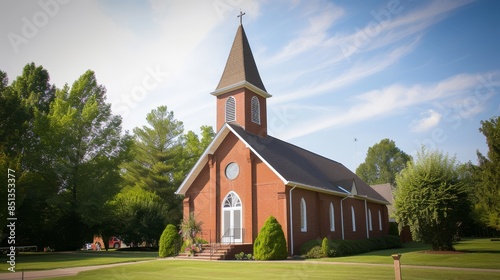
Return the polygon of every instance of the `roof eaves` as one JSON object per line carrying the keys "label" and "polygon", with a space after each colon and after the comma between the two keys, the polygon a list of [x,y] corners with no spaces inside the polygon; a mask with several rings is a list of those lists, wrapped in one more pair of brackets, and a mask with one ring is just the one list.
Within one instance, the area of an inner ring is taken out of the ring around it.
{"label": "roof eaves", "polygon": [[327,189],[314,186],[301,183],[292,181],[288,181],[284,184],[286,185],[294,187],[298,187],[302,189],[312,190],[318,192],[329,194],[332,194],[345,197],[350,196],[352,195],[349,193],[345,193]]}
{"label": "roof eaves", "polygon": [[216,96],[218,96],[239,88],[244,87],[249,89],[261,96],[265,98],[269,98],[273,96],[260,88],[245,80],[220,89],[218,89],[211,93],[211,95]]}
{"label": "roof eaves", "polygon": [[275,173],[282,181],[285,185],[288,182],[272,165],[268,163],[262,155],[255,149],[236,131],[230,126],[228,125],[227,127],[244,143],[246,147],[250,149],[253,153]]}
{"label": "roof eaves", "polygon": [[205,150],[193,167],[178,188],[175,193],[178,194],[185,194],[190,185],[191,185],[203,168],[207,162],[209,154],[213,154],[225,138],[229,132],[228,126],[226,123],[217,134],[214,138],[210,144]]}

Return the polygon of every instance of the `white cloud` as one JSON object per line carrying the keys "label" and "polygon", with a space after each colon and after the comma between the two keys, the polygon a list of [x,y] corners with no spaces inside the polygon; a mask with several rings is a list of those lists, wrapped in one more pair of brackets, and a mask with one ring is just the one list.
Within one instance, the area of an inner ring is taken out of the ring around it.
{"label": "white cloud", "polygon": [[416,132],[423,132],[427,131],[432,128],[437,126],[441,120],[442,119],[442,115],[434,110],[430,109],[420,114],[419,119],[413,121],[410,125],[410,127],[411,131]]}
{"label": "white cloud", "polygon": [[270,65],[283,62],[291,59],[303,53],[317,48],[322,46],[328,38],[327,33],[328,29],[337,21],[343,17],[345,13],[343,9],[330,3],[326,5],[317,6],[312,10],[307,11],[314,14],[308,21],[308,26],[301,31],[299,33],[297,37],[286,44],[283,49],[278,51],[276,55],[269,58],[264,62],[264,65]]}
{"label": "white cloud", "polygon": [[299,123],[295,123],[293,128],[290,127],[278,136],[285,140],[296,138],[334,127],[343,126],[370,120],[376,118],[383,118],[392,115],[400,114],[411,107],[433,101],[448,105],[450,98],[452,99],[476,96],[481,103],[485,103],[494,95],[478,95],[478,88],[485,87],[482,77],[488,77],[489,84],[487,86],[493,91],[500,81],[500,72],[489,72],[491,73],[471,74],[458,74],[446,79],[430,85],[415,84],[409,87],[398,84],[394,84],[388,87],[378,90],[374,90],[360,94],[355,97],[357,103],[346,110],[340,111],[337,110],[334,114],[324,114],[311,116],[312,112],[307,112],[308,116],[307,120]]}

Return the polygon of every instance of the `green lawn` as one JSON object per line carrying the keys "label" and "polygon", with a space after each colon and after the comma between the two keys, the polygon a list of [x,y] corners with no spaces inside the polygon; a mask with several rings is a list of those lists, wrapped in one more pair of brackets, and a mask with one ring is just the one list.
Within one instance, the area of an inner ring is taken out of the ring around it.
{"label": "green lawn", "polygon": [[476,268],[500,269],[500,241],[492,241],[489,239],[469,239],[459,242],[454,246],[458,253],[450,254],[439,254],[427,252],[431,249],[427,244],[415,243],[405,244],[404,248],[377,251],[359,255],[346,257],[320,259],[320,261],[331,262],[347,262],[366,263],[389,264],[393,263],[391,254],[402,253],[401,264],[406,265],[435,266],[457,267]]}
{"label": "green lawn", "polygon": [[[297,261],[276,262],[238,261],[203,261],[168,259],[156,260],[157,252],[80,252],[18,255],[16,270],[32,270],[122,262],[155,259],[149,262],[133,264],[84,272],[75,277],[55,278],[62,279],[167,279],[272,279],[394,279],[391,254],[396,253],[403,253],[401,258],[403,279],[500,279],[500,271],[481,271],[473,270],[417,268],[409,266],[443,266],[465,268],[485,268],[500,269],[500,242],[493,242],[487,239],[462,240],[455,248],[463,253],[457,254],[434,254],[426,253],[430,247],[417,243],[406,244],[404,248],[393,250],[386,250],[373,252],[356,256]],[[2,258],[1,268],[5,271],[7,266]]]}
{"label": "green lawn", "polygon": [[[227,261],[192,261],[170,260],[156,260],[151,262],[83,272],[73,277],[53,278],[57,279],[122,279],[244,279],[335,279],[394,279],[394,271],[390,265],[382,266],[354,265],[345,264],[339,265],[306,261],[284,262],[261,262],[249,261],[245,262]],[[488,272],[445,270],[437,270],[410,268],[403,268],[402,272],[404,280],[411,279],[500,279],[500,272]]]}
{"label": "green lawn", "polygon": [[[138,261],[158,258],[158,252],[143,252],[121,251],[115,251],[113,250],[108,252],[104,251],[86,251],[64,252],[38,253],[23,253],[16,255],[16,271],[40,270],[72,267],[96,265]],[[4,254],[0,258],[0,272],[8,272],[9,264],[6,263],[7,258]]]}

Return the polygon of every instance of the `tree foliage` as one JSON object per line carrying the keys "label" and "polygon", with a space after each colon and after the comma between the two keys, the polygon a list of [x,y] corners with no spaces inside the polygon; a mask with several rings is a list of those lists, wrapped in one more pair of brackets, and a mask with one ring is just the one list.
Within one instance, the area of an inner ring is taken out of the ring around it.
{"label": "tree foliage", "polygon": [[[76,249],[95,234],[101,234],[106,241],[107,236],[121,234],[127,239],[138,242],[145,241],[152,243],[156,242],[167,223],[178,224],[182,215],[180,198],[173,193],[215,135],[211,127],[201,127],[201,138],[193,132],[183,133],[182,122],[176,120],[164,105],[147,115],[148,125],[134,130],[135,138],[121,131],[121,117],[112,115],[110,105],[106,101],[106,88],[97,83],[94,71],[87,71],[72,84],[57,88],[51,84],[48,71],[32,63],[25,66],[21,75],[10,84],[5,72],[0,71],[0,166],[3,170],[12,169],[16,171],[16,208],[18,220],[16,224],[17,239],[24,244],[35,244],[40,247],[49,246],[59,249]],[[4,229],[7,212],[6,201],[1,201],[0,226]],[[0,193],[6,197],[6,188],[0,188]]]}
{"label": "tree foliage", "polygon": [[[165,106],[161,106],[151,112],[146,116],[147,125],[134,129],[135,140],[132,150],[133,156],[131,160],[122,165],[123,169],[122,175],[125,188],[141,189],[143,194],[147,192],[158,197],[162,200],[163,208],[155,208],[150,211],[160,211],[154,215],[162,231],[165,224],[179,224],[182,217],[182,199],[174,193],[180,184],[212,139],[214,134],[212,128],[207,126],[202,127],[202,140],[192,130],[183,135],[183,124],[174,118],[174,113]],[[140,231],[142,236],[156,236],[157,241],[161,233],[157,228],[153,230],[144,223],[136,224],[132,216],[122,215],[121,220],[136,227],[135,231]],[[126,213],[128,210],[118,210],[118,213]],[[124,204],[117,204],[117,207],[124,207]],[[133,238],[139,238],[139,234]],[[137,242],[141,240],[133,239]]]}
{"label": "tree foliage", "polygon": [[276,219],[271,215],[266,221],[263,226],[254,242],[254,258],[257,260],[281,260],[286,259],[288,255],[284,233],[282,227]]}
{"label": "tree foliage", "polygon": [[110,105],[105,102],[105,88],[98,84],[93,71],[87,71],[70,87],[66,85],[61,89],[57,89],[49,83],[48,71],[32,63],[25,66],[23,73],[9,87],[2,81],[2,96],[0,106],[7,104],[4,113],[9,121],[0,127],[5,133],[1,138],[3,162],[16,167],[17,173],[16,203],[19,221],[18,225],[19,239],[29,243],[44,246],[50,245],[60,249],[72,249],[79,248],[86,237],[106,226],[106,219],[109,212],[106,202],[118,192],[120,179],[118,166],[126,158],[130,143],[130,137],[121,133],[121,117],[111,115]]}
{"label": "tree foliage", "polygon": [[127,187],[120,192],[115,197],[110,203],[114,210],[113,221],[110,220],[115,226],[114,234],[119,234],[125,242],[137,244],[144,241],[151,244],[158,240],[161,235],[168,220],[168,208],[161,197],[150,191],[135,186],[133,187]]}
{"label": "tree foliage", "polygon": [[365,162],[361,163],[356,170],[356,174],[369,185],[389,183],[394,186],[396,186],[395,177],[405,166],[408,161],[412,158],[397,147],[394,141],[387,139],[383,139],[378,143],[369,148],[366,157]]}
{"label": "tree foliage", "polygon": [[487,226],[500,230],[500,116],[486,121],[482,121],[480,130],[486,138],[488,149],[487,155],[486,156],[478,151],[477,152],[479,163],[476,176],[477,180],[477,185],[474,192],[475,212],[479,218],[480,222]]}
{"label": "tree foliage", "polygon": [[453,238],[457,231],[458,224],[468,212],[469,208],[466,188],[461,180],[455,158],[451,158],[437,151],[431,153],[423,148],[418,152],[416,162],[409,162],[406,168],[396,176],[397,187],[395,195],[395,211],[394,215],[400,227],[408,225],[415,240],[421,240],[432,245],[433,250],[453,250]]}

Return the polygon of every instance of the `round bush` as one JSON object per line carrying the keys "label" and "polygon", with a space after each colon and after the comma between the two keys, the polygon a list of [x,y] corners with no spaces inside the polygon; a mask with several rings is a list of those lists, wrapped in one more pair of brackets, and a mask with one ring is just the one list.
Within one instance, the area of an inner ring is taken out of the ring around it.
{"label": "round bush", "polygon": [[258,235],[254,243],[254,258],[257,260],[281,260],[286,259],[288,255],[284,233],[281,226],[277,220],[272,216],[270,216],[265,223]]}
{"label": "round bush", "polygon": [[168,225],[167,225],[160,238],[159,247],[159,257],[163,257],[174,256],[176,252],[175,247],[176,249],[176,245],[178,245],[180,240],[179,235],[177,229],[174,225],[170,224]]}

